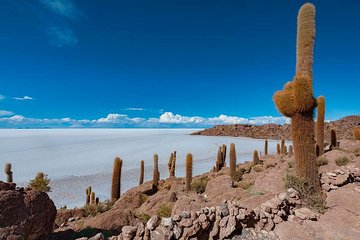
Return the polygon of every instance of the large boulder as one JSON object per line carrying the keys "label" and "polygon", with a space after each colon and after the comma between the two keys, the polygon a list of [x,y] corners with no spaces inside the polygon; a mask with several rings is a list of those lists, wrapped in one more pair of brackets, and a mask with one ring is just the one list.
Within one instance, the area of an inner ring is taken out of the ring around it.
{"label": "large boulder", "polygon": [[33,190],[24,191],[20,190],[15,190],[13,184],[6,186],[6,183],[0,182],[1,187],[0,192],[0,239],[5,240],[26,239],[31,240],[42,239],[46,239],[53,229],[53,226],[56,215],[56,209],[54,204],[47,194],[39,191]]}

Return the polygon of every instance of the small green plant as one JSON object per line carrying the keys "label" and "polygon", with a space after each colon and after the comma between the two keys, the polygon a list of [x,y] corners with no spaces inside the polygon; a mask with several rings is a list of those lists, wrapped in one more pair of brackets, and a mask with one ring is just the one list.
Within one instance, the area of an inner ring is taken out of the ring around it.
{"label": "small green plant", "polygon": [[99,214],[103,213],[111,209],[113,205],[113,202],[107,201],[103,202],[98,202],[98,204],[92,204],[84,206],[84,214],[86,217],[89,216],[95,216]]}
{"label": "small green plant", "polygon": [[284,177],[284,184],[286,189],[293,188],[298,192],[302,201],[304,206],[308,207],[320,213],[324,213],[326,209],[326,200],[324,195],[320,192],[315,190],[304,178],[300,178],[293,174],[286,174]]}
{"label": "small green plant", "polygon": [[29,181],[28,187],[33,189],[38,190],[42,192],[51,192],[51,188],[49,184],[50,184],[50,178],[48,178],[48,176],[41,172],[39,172],[34,179]]}
{"label": "small green plant", "polygon": [[150,215],[149,215],[145,213],[139,213],[135,215],[138,219],[144,223],[148,222],[150,219],[151,218]]}
{"label": "small green plant", "polygon": [[316,160],[317,164],[318,167],[326,165],[328,165],[328,160],[325,158],[321,157]]}
{"label": "small green plant", "polygon": [[197,192],[195,193],[202,194],[204,191],[205,193],[206,186],[209,180],[207,177],[202,177],[198,179],[197,179],[193,181],[192,180],[191,186],[191,190]]}
{"label": "small green plant", "polygon": [[172,208],[172,206],[168,204],[161,204],[158,209],[157,214],[159,217],[163,218],[167,218],[171,216]]}
{"label": "small green plant", "polygon": [[337,166],[343,166],[347,165],[350,161],[347,157],[341,157],[337,159],[336,158],[335,162]]}

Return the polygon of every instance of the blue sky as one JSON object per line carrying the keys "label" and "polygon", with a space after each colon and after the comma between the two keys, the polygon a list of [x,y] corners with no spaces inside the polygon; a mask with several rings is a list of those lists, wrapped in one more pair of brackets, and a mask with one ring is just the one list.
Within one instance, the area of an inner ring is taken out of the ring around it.
{"label": "blue sky", "polygon": [[[201,127],[224,123],[262,123],[273,122],[282,123],[286,121],[277,111],[272,100],[273,92],[282,89],[285,82],[291,80],[295,70],[296,20],[298,8],[306,1],[278,0],[122,0],[1,0],[0,8],[0,127],[191,127]],[[314,58],[314,88],[316,96],[325,95],[327,102],[327,119],[337,119],[350,114],[360,114],[360,103],[358,96],[360,73],[360,2],[356,0],[320,0],[312,1],[317,7],[317,31]]]}

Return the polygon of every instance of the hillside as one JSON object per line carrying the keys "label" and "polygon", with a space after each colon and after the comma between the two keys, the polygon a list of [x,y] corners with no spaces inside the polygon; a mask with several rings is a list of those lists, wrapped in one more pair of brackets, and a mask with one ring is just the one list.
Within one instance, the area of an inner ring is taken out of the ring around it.
{"label": "hillside", "polygon": [[[291,140],[291,130],[289,124],[280,125],[276,124],[255,125],[243,124],[234,124],[232,125],[218,125],[211,128],[196,132],[192,133],[192,135],[219,136],[225,136],[244,137],[257,138],[266,139],[264,138],[273,139],[278,139],[285,138]],[[330,139],[330,129],[335,128],[339,139],[354,139],[352,131],[353,127],[360,126],[360,116],[348,116],[336,121],[333,121],[325,124],[325,139]]]}

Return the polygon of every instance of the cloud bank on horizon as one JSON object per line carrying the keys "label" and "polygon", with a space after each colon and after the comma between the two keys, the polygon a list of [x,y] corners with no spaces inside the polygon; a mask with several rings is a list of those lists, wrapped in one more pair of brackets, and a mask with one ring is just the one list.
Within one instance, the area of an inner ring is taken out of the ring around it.
{"label": "cloud bank on horizon", "polygon": [[142,118],[136,117],[132,118],[125,114],[112,113],[103,118],[89,120],[91,119],[84,119],[80,120],[69,118],[63,118],[53,119],[45,118],[41,119],[35,118],[28,118],[21,115],[14,115],[10,112],[6,111],[0,111],[0,128],[201,128],[210,127],[215,125],[228,124],[251,124],[258,125],[271,123],[280,124],[289,123],[289,119],[285,117],[280,117],[264,116],[260,117],[244,118],[233,116],[229,116],[221,114],[217,117],[208,118],[196,116],[184,116],[179,114],[175,114],[171,112],[166,112],[162,114],[157,118]]}

